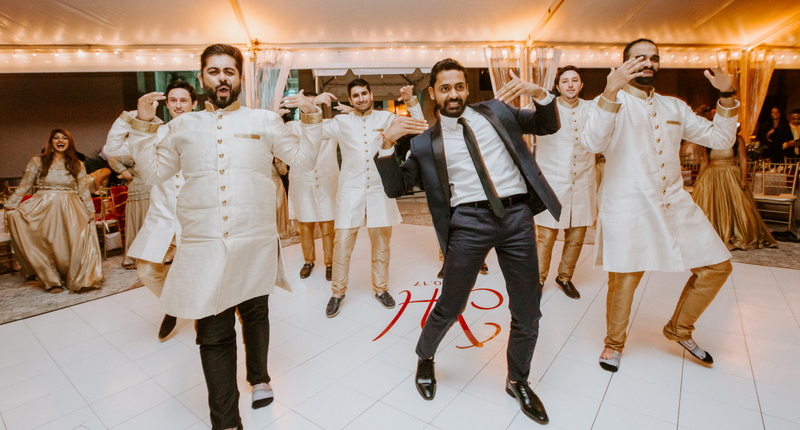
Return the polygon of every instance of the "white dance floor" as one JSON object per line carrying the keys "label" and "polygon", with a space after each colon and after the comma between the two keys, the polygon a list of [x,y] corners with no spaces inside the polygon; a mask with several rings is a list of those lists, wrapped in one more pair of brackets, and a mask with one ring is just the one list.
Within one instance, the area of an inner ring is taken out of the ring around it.
{"label": "white dance floor", "polygon": [[[255,411],[249,408],[250,387],[244,380],[244,349],[239,350],[240,407],[245,429],[364,429],[397,430],[539,429],[504,391],[509,318],[503,280],[494,253],[488,255],[489,276],[480,276],[464,318],[466,330],[457,324],[450,331],[436,356],[438,387],[434,401],[422,401],[412,382],[416,364],[414,350],[422,319],[438,285],[436,275],[440,268],[433,228],[403,224],[393,229],[390,290],[399,304],[394,310],[382,309],[371,291],[368,235],[361,229],[352,263],[349,288],[339,316],[328,320],[323,313],[330,294],[330,283],[325,281],[321,245],[317,240],[317,266],[310,279],[298,279],[302,258],[299,244],[285,249],[294,283],[294,294],[279,290],[270,299],[271,334],[269,368],[276,399],[271,406]],[[647,273],[635,296],[629,337],[619,372],[612,375],[597,365],[605,334],[606,274],[593,266],[593,248],[586,246],[573,280],[583,297],[571,301],[548,279],[542,301],[543,320],[529,380],[550,414],[550,429],[800,430],[800,271],[734,263],[733,274],[698,324],[695,339],[715,357],[715,364],[708,369],[660,334],[690,273]],[[210,428],[205,387],[192,322],[180,320],[174,336],[161,343],[156,336],[163,315],[153,294],[141,288],[0,327],[0,430],[173,430]],[[562,243],[557,241],[551,273],[555,273]],[[411,302],[401,313],[403,302],[409,294]]]}

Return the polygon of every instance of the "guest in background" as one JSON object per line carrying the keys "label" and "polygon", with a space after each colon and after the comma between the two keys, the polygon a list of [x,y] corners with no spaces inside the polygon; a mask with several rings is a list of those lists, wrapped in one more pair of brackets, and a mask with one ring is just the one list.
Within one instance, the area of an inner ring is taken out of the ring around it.
{"label": "guest in background", "polygon": [[784,162],[789,162],[788,159],[796,159],[800,158],[800,108],[795,108],[790,111],[788,115],[788,123],[780,131],[780,138],[776,140],[784,140],[782,147],[784,158]]}
{"label": "guest in background", "polygon": [[789,128],[779,108],[776,106],[771,109],[771,121],[759,125],[759,131],[757,138],[761,146],[766,147],[762,155],[764,158],[768,158],[774,163],[780,163],[784,161],[784,147],[783,145],[786,141],[791,140],[791,133],[787,134]]}
{"label": "guest in background", "polygon": [[[66,287],[71,293],[92,287],[102,280],[101,258],[94,217],[94,205],[90,194],[84,166],[77,156],[74,141],[70,133],[63,129],[54,129],[50,133],[44,154],[32,158],[18,189],[6,203],[8,223],[17,258],[25,277],[36,275],[47,290],[56,294]],[[36,186],[37,192],[27,201],[19,203]]]}
{"label": "guest in background", "polygon": [[711,149],[709,155],[702,158],[699,176],[694,186],[692,197],[695,202],[703,211],[729,250],[736,249],[744,250],[777,246],[776,240],[773,238],[759,214],[748,183],[747,172],[747,152],[746,145],[741,136],[737,136],[737,141],[732,149]]}
{"label": "guest in background", "polygon": [[124,179],[127,181],[127,197],[125,209],[125,255],[122,264],[126,269],[135,269],[136,260],[127,253],[145,219],[149,205],[150,191],[152,186],[145,183],[136,169],[132,156],[118,156],[108,158],[109,166]]}

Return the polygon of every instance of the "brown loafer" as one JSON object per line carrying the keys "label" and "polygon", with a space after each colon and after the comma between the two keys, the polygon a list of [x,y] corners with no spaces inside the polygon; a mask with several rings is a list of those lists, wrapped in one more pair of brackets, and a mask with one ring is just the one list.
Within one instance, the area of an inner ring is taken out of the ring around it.
{"label": "brown loafer", "polygon": [[303,265],[300,272],[300,279],[304,279],[309,277],[315,265],[314,262],[310,262]]}

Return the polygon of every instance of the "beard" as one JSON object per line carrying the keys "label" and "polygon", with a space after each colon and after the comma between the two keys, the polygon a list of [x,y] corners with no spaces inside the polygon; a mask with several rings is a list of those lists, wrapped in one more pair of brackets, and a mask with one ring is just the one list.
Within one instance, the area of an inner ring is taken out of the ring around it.
{"label": "beard", "polygon": [[[227,107],[237,101],[241,90],[241,84],[233,88],[229,82],[222,82],[214,88],[203,85],[204,91],[211,102],[218,108],[222,109]],[[223,96],[218,94],[219,90],[224,87],[228,89],[228,94]]]}
{"label": "beard", "polygon": [[658,73],[658,70],[651,68],[644,68],[639,71],[649,70],[654,74],[651,76],[643,76],[637,77],[633,80],[638,84],[644,86],[649,86],[653,84]]}
{"label": "beard", "polygon": [[[467,105],[466,105],[465,101],[459,98],[453,98],[445,100],[443,104],[437,104],[439,111],[442,115],[454,118],[457,118],[461,116],[465,110]],[[448,104],[452,102],[459,102],[458,106],[448,107]]]}

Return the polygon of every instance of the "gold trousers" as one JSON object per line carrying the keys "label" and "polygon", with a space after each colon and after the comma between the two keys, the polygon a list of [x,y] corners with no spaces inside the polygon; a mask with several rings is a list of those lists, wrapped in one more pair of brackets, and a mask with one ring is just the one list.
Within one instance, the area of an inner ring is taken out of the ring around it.
{"label": "gold trousers", "polygon": [[[663,330],[664,335],[669,339],[675,341],[691,340],[694,324],[713,300],[733,269],[729,260],[717,264],[691,269],[692,275],[687,282],[684,288],[672,317]],[[605,340],[605,345],[614,350],[621,351],[624,347],[632,302],[635,290],[645,272],[621,273],[609,272],[607,304],[607,336]]]}
{"label": "gold trousers", "polygon": [[[347,289],[350,259],[354,248],[359,228],[352,228],[348,229],[335,229],[332,276],[332,288],[333,294],[343,294]],[[388,274],[390,254],[390,242],[392,227],[386,227],[368,228],[371,245],[372,276],[373,290],[377,293],[388,291]]]}
{"label": "gold trousers", "polygon": [[170,265],[175,255],[177,249],[174,238],[161,264],[141,259],[136,259],[137,276],[142,283],[144,285],[158,297],[160,298],[167,275],[169,271]]}
{"label": "gold trousers", "polygon": [[[311,263],[315,261],[315,255],[314,222],[298,222],[301,245],[305,263]],[[334,236],[334,220],[319,222],[322,240],[324,256],[324,263],[326,267],[331,267],[333,260]]]}
{"label": "gold trousers", "polygon": [[[563,248],[561,261],[558,270],[558,279],[565,282],[571,280],[581,251],[584,240],[587,227],[583,226],[581,227],[573,227],[565,229],[565,243]],[[553,246],[558,233],[558,229],[553,229],[537,225],[537,247],[539,267],[539,274],[540,282],[543,284],[547,277],[551,260]]]}

